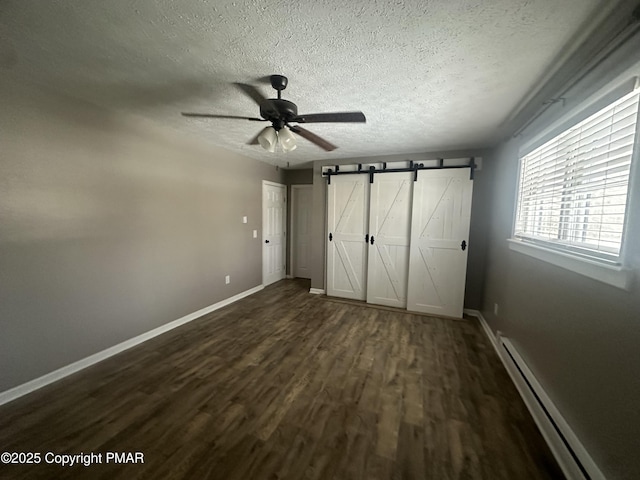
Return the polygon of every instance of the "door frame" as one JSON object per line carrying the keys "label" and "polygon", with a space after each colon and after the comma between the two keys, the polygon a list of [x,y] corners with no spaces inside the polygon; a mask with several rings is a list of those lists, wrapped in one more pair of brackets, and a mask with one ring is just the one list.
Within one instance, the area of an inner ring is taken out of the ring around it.
{"label": "door frame", "polygon": [[[286,218],[288,199],[287,185],[267,180],[262,180],[261,197],[261,259],[262,281],[262,285],[265,286],[265,275],[264,252],[265,239],[264,237],[265,227],[264,229],[265,208],[264,195],[266,186],[282,187],[284,190],[284,212],[283,227],[284,229],[282,246],[283,252],[282,258],[286,261],[286,250],[288,242],[287,239],[287,223]],[[286,278],[286,263],[283,272],[283,278]]]}
{"label": "door frame", "polygon": [[[289,243],[289,263],[290,275],[286,278],[295,278],[294,271],[294,251],[295,243],[293,238],[295,223],[294,219],[295,219],[294,211],[296,204],[296,196],[294,193],[295,191],[303,189],[308,189],[312,191],[314,185],[310,184],[291,184],[290,187],[290,210],[289,233],[291,237],[291,241]],[[313,202],[313,197],[311,198],[312,202]]]}

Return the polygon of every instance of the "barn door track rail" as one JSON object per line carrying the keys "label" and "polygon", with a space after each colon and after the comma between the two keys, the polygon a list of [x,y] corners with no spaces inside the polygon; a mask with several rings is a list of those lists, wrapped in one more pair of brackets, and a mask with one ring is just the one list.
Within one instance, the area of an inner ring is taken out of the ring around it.
{"label": "barn door track rail", "polygon": [[323,176],[327,177],[328,184],[331,184],[331,176],[344,175],[365,174],[369,175],[369,183],[374,183],[374,175],[395,172],[414,172],[414,181],[417,181],[419,171],[424,170],[433,170],[457,168],[470,168],[470,179],[474,180],[474,172],[476,168],[475,157],[470,157],[468,164],[452,165],[445,165],[443,158],[435,159],[436,166],[427,166],[423,163],[409,161],[409,167],[393,168],[387,168],[387,162],[382,162],[382,168],[377,168],[374,166],[369,166],[369,168],[363,168],[362,164],[358,164],[357,170],[340,170],[340,165],[336,165],[323,171]]}

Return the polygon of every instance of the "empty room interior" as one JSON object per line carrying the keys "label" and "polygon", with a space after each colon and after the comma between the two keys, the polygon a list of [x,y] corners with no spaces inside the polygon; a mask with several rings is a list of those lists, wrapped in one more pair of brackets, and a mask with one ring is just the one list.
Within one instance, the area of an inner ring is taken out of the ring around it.
{"label": "empty room interior", "polygon": [[88,478],[257,479],[531,479],[628,480],[640,478],[640,34],[640,4],[635,0],[288,1],[284,0],[82,1],[4,0],[0,6],[0,477],[10,479]]}

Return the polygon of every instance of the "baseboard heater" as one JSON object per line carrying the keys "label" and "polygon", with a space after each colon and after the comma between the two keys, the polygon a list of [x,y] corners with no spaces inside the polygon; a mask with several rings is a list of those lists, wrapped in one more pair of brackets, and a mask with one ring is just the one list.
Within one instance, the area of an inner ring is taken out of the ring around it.
{"label": "baseboard heater", "polygon": [[498,335],[497,339],[498,351],[507,370],[542,434],[568,480],[605,480],[605,478],[537,380],[520,355],[515,347],[508,338]]}

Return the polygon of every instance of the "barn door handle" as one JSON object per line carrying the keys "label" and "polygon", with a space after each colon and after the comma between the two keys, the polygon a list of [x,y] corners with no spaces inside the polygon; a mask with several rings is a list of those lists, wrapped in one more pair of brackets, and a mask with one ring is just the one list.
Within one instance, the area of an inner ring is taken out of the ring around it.
{"label": "barn door handle", "polygon": [[467,245],[466,241],[464,239],[461,244],[461,248],[463,252],[466,249]]}
{"label": "barn door handle", "polygon": [[370,244],[373,245],[374,243],[374,237],[375,236],[371,235],[370,240]]}
{"label": "barn door handle", "polygon": [[332,233],[329,233],[329,241],[332,241],[333,238]]}
{"label": "barn door handle", "polygon": [[368,243],[369,241],[369,236],[368,232],[365,236],[365,243]]}

